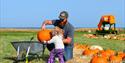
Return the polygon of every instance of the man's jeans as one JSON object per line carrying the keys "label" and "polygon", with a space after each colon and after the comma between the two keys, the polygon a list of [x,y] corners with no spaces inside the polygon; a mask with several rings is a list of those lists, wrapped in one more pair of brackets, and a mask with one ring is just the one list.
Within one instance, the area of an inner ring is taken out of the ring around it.
{"label": "man's jeans", "polygon": [[65,47],[64,50],[65,50],[64,55],[64,59],[65,61],[69,60],[73,58],[73,47]]}

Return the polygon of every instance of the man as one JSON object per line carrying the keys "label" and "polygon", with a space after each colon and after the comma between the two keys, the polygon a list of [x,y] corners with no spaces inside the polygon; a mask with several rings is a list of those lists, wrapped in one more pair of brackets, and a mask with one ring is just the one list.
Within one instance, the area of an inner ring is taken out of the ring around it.
{"label": "man", "polygon": [[[59,19],[55,20],[45,20],[42,25],[42,29],[45,29],[45,25],[52,25],[57,26],[64,30],[64,39],[63,40],[65,49],[64,47],[64,49],[65,53],[64,51],[64,60],[66,61],[73,58],[73,52],[74,38],[74,28],[68,21],[68,13],[66,11],[62,11],[59,16]],[[50,52],[54,47],[54,45],[52,44],[48,44],[47,47]]]}

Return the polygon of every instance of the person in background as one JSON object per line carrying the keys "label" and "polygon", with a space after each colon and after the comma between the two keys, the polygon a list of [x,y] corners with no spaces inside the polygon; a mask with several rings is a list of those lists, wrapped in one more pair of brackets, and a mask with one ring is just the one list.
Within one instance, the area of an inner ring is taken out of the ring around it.
{"label": "person in background", "polygon": [[[69,18],[68,12],[64,11],[60,12],[60,13],[58,18],[60,19],[50,20],[45,20],[42,24],[42,29],[45,29],[45,26],[48,25],[52,25],[57,26],[64,30],[64,37],[63,41],[64,45],[64,59],[65,61],[69,60],[73,58],[73,49],[74,45],[73,47],[74,43],[74,26],[68,22],[68,16]],[[47,47],[50,52],[54,47],[54,44],[48,44]]]}

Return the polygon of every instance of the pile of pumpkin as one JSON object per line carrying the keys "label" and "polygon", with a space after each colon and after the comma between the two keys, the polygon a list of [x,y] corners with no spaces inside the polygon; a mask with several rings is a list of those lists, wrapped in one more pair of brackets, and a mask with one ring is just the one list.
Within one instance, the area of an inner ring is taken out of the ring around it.
{"label": "pile of pumpkin", "polygon": [[84,34],[82,35],[88,38],[99,38],[94,34]]}
{"label": "pile of pumpkin", "polygon": [[[67,63],[120,63],[125,62],[125,53],[123,52],[117,52],[113,50],[108,49],[106,50],[95,48],[91,48],[91,46],[78,44],[76,44],[74,45],[74,49],[75,53],[74,51],[75,55],[74,53],[74,58],[68,61]],[[76,53],[80,52],[77,50],[81,50],[83,51],[79,51],[82,52],[80,54],[76,54]]]}
{"label": "pile of pumpkin", "polygon": [[120,40],[124,40],[125,42],[125,34],[120,34],[118,35],[105,35],[104,38],[107,39],[111,39]]}
{"label": "pile of pumpkin", "polygon": [[[120,40],[124,40],[125,42],[125,34],[113,35],[114,34],[110,34],[106,35],[102,38],[108,39]],[[100,38],[102,37],[100,37],[95,34],[83,34],[84,37],[91,38]]]}
{"label": "pile of pumpkin", "polygon": [[121,52],[117,52],[117,55],[115,51],[108,49],[110,50],[103,50],[101,51],[97,49],[94,50],[88,49],[84,51],[83,54],[83,55],[87,55],[92,57],[92,58],[90,63],[120,63],[124,60],[122,59],[125,59],[125,53]]}

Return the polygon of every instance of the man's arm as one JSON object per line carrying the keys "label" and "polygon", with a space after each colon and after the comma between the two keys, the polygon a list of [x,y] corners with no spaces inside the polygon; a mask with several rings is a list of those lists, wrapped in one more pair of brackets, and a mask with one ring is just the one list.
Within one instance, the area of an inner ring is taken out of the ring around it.
{"label": "man's arm", "polygon": [[52,20],[46,20],[42,23],[42,27],[41,25],[42,29],[45,29],[45,26],[48,25],[52,25]]}
{"label": "man's arm", "polygon": [[63,42],[66,44],[70,44],[72,42],[74,35],[74,27],[70,27],[72,28],[69,28],[67,34],[66,34],[67,36],[64,40],[63,38]]}

